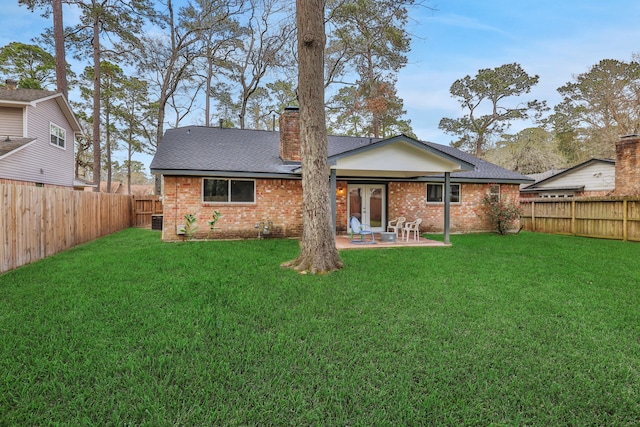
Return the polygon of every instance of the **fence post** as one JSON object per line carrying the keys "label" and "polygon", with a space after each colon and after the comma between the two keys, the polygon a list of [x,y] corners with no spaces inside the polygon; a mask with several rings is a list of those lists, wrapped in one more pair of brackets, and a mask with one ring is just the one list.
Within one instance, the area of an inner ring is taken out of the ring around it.
{"label": "fence post", "polygon": [[623,200],[623,204],[622,208],[623,212],[623,241],[627,241],[628,239],[628,205],[628,201],[626,197]]}
{"label": "fence post", "polygon": [[535,202],[533,199],[531,202],[531,221],[532,225],[531,227],[531,231],[535,232],[536,230],[535,210]]}
{"label": "fence post", "polygon": [[571,234],[575,236],[576,234],[576,201],[572,199],[571,204]]}

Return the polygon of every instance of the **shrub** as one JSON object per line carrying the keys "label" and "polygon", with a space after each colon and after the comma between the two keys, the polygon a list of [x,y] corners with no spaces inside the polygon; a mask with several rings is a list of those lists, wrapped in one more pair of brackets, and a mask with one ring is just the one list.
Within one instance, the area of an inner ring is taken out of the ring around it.
{"label": "shrub", "polygon": [[520,217],[522,213],[519,202],[515,200],[502,200],[492,195],[488,194],[484,196],[482,203],[484,208],[485,216],[490,222],[492,229],[496,230],[499,234],[503,235],[513,228],[515,223]]}
{"label": "shrub", "polygon": [[210,229],[208,235],[210,235],[214,230],[216,224],[219,219],[221,218],[222,214],[218,211],[217,210],[213,212],[212,216],[212,220],[211,220],[207,222],[209,225]]}
{"label": "shrub", "polygon": [[184,216],[185,222],[186,222],[185,227],[185,237],[188,241],[189,240],[193,239],[198,228],[196,224],[197,220],[197,217],[193,214],[189,213]]}

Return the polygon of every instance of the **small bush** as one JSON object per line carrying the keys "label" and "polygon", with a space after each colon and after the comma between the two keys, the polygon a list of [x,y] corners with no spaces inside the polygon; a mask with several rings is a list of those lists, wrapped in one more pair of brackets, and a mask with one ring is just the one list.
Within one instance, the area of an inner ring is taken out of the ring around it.
{"label": "small bush", "polygon": [[504,235],[510,230],[514,228],[514,226],[519,219],[522,213],[519,202],[515,200],[503,200],[489,194],[484,196],[482,203],[484,208],[485,216],[490,222],[492,229],[496,230],[499,234]]}
{"label": "small bush", "polygon": [[185,236],[187,240],[190,240],[194,238],[196,232],[197,232],[198,228],[196,224],[197,220],[197,217],[193,214],[189,213],[184,216],[185,222],[186,220],[185,229]]}

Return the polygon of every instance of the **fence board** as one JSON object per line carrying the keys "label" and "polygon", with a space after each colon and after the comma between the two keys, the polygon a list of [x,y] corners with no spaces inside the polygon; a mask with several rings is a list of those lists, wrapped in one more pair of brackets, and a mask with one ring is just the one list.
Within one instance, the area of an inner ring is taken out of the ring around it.
{"label": "fence board", "polygon": [[134,227],[151,227],[153,215],[159,215],[163,214],[163,205],[160,196],[134,196],[133,200],[134,220]]}
{"label": "fence board", "polygon": [[133,211],[132,196],[115,194],[84,192],[61,188],[47,188],[10,184],[0,184],[0,199],[2,203],[0,211],[0,273],[10,270],[80,244],[131,226],[133,221]]}
{"label": "fence board", "polygon": [[640,241],[640,197],[599,197],[595,198],[577,198],[568,200],[546,199],[521,199],[522,214],[522,225],[525,230],[557,234],[569,234],[579,236],[610,239]]}

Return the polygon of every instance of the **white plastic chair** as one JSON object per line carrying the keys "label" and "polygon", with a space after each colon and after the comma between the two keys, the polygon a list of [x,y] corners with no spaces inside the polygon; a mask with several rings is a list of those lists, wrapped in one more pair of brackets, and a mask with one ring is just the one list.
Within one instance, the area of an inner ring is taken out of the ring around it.
{"label": "white plastic chair", "polygon": [[412,232],[414,233],[414,241],[418,241],[419,239],[420,228],[419,227],[422,221],[422,218],[419,218],[412,222],[406,222],[403,231],[403,239],[408,242]]}
{"label": "white plastic chair", "polygon": [[398,236],[400,231],[401,231],[406,219],[405,217],[399,217],[394,220],[392,220],[388,221],[387,230],[388,232],[392,231],[395,232],[396,236]]}

